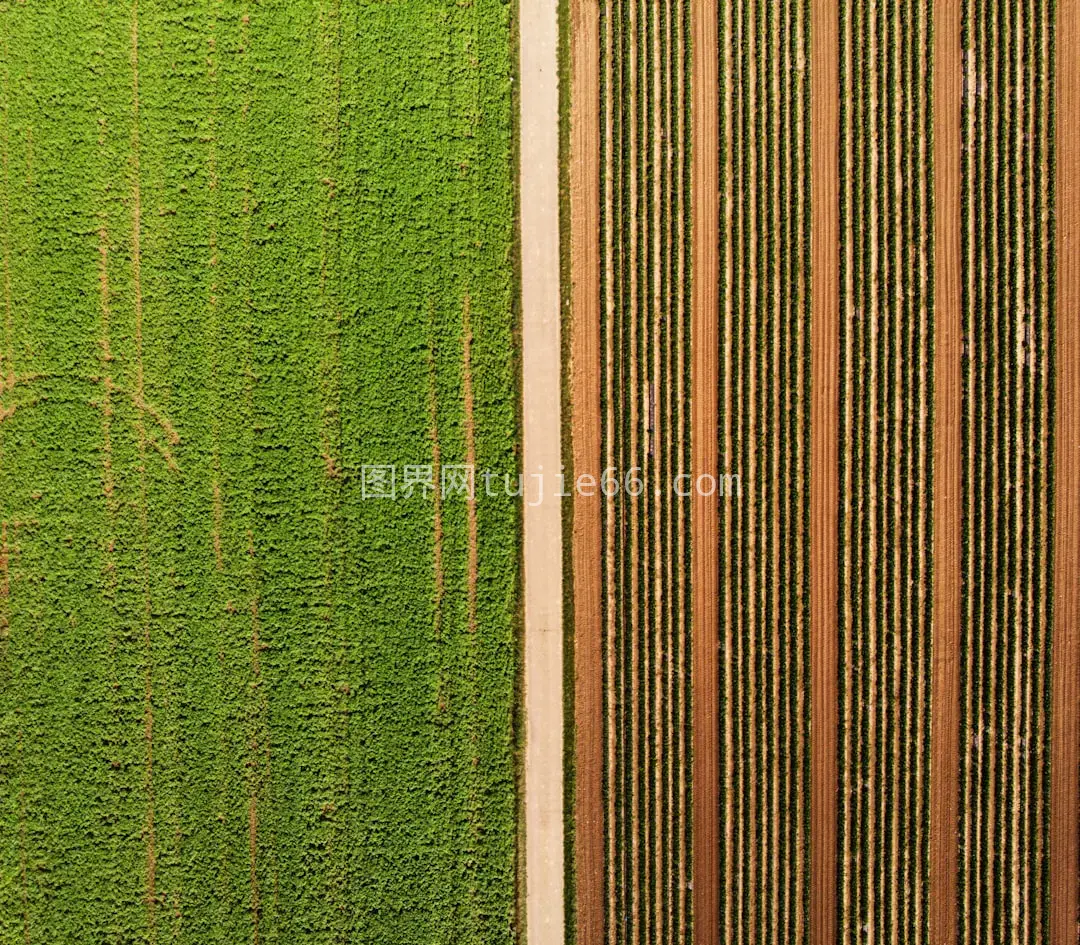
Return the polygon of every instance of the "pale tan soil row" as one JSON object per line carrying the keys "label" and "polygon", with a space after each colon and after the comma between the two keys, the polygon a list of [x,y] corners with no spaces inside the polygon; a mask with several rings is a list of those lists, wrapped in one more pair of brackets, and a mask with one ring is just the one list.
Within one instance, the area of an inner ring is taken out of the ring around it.
{"label": "pale tan soil row", "polygon": [[[692,64],[691,83],[691,316],[691,475],[718,474],[719,310],[719,182],[718,37],[717,4],[712,0],[690,0]],[[693,890],[692,906],[694,945],[719,945],[719,712],[718,513],[717,500],[695,489],[691,507],[692,680]]]}
{"label": "pale tan soil row", "polygon": [[[559,176],[558,5],[556,0],[524,0],[519,6],[520,143],[520,232],[521,246],[523,467],[527,474],[543,473],[543,500],[524,509],[524,697],[525,701],[524,826],[525,936],[532,945],[561,945],[565,936],[565,879],[563,648],[563,550],[562,505],[554,487],[562,460],[562,353],[559,252]],[[582,512],[587,542],[575,531],[571,550],[577,565],[575,580],[587,575],[574,608],[580,634],[574,655],[589,665],[575,668],[587,723],[578,729],[579,799],[585,812],[577,820],[586,880],[579,889],[594,898],[586,913],[602,908],[602,868],[601,712],[598,508]],[[592,79],[577,87],[582,72],[572,65],[571,267],[573,315],[595,330],[599,313],[582,299],[596,299],[598,248],[595,244],[598,210],[596,154],[598,138],[595,103],[597,80],[596,0],[572,0],[570,7],[574,63],[590,63],[582,71]],[[582,381],[573,365],[595,362],[599,341],[591,335],[583,352],[575,321],[571,366],[575,462],[594,469],[600,462],[595,452],[587,463],[579,454],[578,424],[589,431],[589,442],[599,442],[597,366]],[[582,403],[581,389],[589,390],[590,404]],[[582,122],[591,102],[592,120]]]}
{"label": "pale tan soil row", "polygon": [[837,375],[839,310],[838,297],[838,9],[837,0],[811,0],[811,197],[812,219],[811,254],[812,278],[811,344],[811,519],[810,523],[811,569],[810,625],[811,641],[811,945],[833,945],[837,940],[836,918],[837,830],[837,546],[838,484],[837,441],[838,394]]}
{"label": "pale tan soil row", "polygon": [[[630,0],[629,31],[629,90],[630,112],[626,119],[629,127],[629,290],[628,335],[630,339],[629,374],[629,468],[638,462],[640,448],[640,425],[641,373],[639,364],[641,311],[639,205],[640,187],[640,139],[642,132],[638,124],[640,88],[639,75],[639,0]],[[641,676],[641,598],[640,497],[632,496],[628,499],[630,582],[629,616],[630,648],[630,724],[629,769],[631,779],[628,826],[630,830],[630,945],[640,945],[641,927],[641,841],[639,827],[642,723],[640,694]]]}
{"label": "pale tan soil row", "polygon": [[957,897],[960,694],[961,486],[960,482],[961,436],[960,148],[962,73],[959,0],[934,0],[934,120],[935,265],[934,310],[935,354],[934,378],[933,589],[933,654],[930,780],[931,799],[930,848],[930,940],[936,945],[948,945],[957,941]]}
{"label": "pale tan soil row", "polygon": [[[661,203],[665,196],[661,192],[661,146],[663,138],[663,106],[660,89],[662,70],[660,35],[660,1],[653,0],[651,14],[653,19],[651,89],[653,113],[652,142],[652,211],[651,230],[653,262],[652,320],[652,360],[646,405],[647,415],[647,452],[651,474],[646,498],[651,504],[651,527],[653,583],[653,610],[651,632],[651,682],[653,686],[651,716],[652,757],[646,761],[646,771],[652,774],[652,836],[646,835],[646,850],[653,855],[649,870],[652,879],[651,908],[646,910],[646,927],[656,942],[662,935],[663,869],[663,845],[665,806],[662,802],[662,746],[667,742],[667,734],[662,725],[660,711],[665,702],[662,677],[663,625],[663,603],[666,599],[663,571],[665,548],[662,532],[661,457],[668,444],[659,442],[661,430],[659,407],[661,395],[662,301],[661,292]],[[665,419],[663,430],[669,429]]]}
{"label": "pale tan soil row", "polygon": [[1080,939],[1080,708],[1080,55],[1080,1],[1059,0],[1057,15],[1057,229],[1058,277],[1057,322],[1057,368],[1054,579],[1050,857],[1050,945],[1075,945]]}
{"label": "pale tan soil row", "polygon": [[[599,480],[601,469],[599,241],[599,13],[595,0],[572,0],[570,8],[572,71],[570,185],[571,189],[571,262],[573,325],[572,352],[573,448],[575,477],[590,473]],[[603,655],[601,503],[596,497],[586,497],[575,490],[573,540],[575,687],[575,872],[577,940],[581,945],[601,945],[604,941]]]}

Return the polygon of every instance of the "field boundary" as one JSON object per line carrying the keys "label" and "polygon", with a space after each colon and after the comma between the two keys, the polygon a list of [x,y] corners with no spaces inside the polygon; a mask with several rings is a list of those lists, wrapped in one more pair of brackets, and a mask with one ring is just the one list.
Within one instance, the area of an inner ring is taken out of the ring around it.
{"label": "field boundary", "polygon": [[838,525],[838,399],[839,297],[838,293],[839,231],[838,182],[839,106],[839,0],[813,0],[811,11],[811,288],[811,469],[810,496],[811,596],[810,600],[811,670],[811,850],[810,939],[812,945],[833,945],[837,938],[837,777],[838,650],[837,633]]}
{"label": "field boundary", "polygon": [[[561,945],[565,939],[563,653],[563,554],[561,504],[551,483],[562,457],[559,195],[558,0],[522,0],[519,6],[520,132],[519,175],[521,250],[523,464],[526,474],[544,473],[542,501],[524,504],[524,560],[525,840],[526,935],[530,945]],[[470,502],[470,623],[476,628],[476,506]],[[465,389],[469,463],[474,460],[471,430],[471,384]],[[466,308],[466,356],[468,360],[470,326]]]}
{"label": "field boundary", "polygon": [[[691,452],[694,480],[703,475],[718,475],[719,164],[718,63],[718,13],[716,0],[691,0],[691,45],[693,59],[691,77]],[[691,506],[692,708],[692,777],[693,925],[695,945],[719,945],[719,740],[718,499],[695,488]]]}
{"label": "field boundary", "polygon": [[961,81],[960,3],[956,0],[934,0],[933,124],[934,128],[934,344],[933,601],[930,801],[930,934],[933,945],[948,945],[957,941],[957,910],[960,691],[959,664],[960,640],[961,495],[960,488],[961,426],[960,163]]}
{"label": "field boundary", "polygon": [[[571,0],[571,105],[570,156],[572,341],[573,463],[575,476],[589,474],[599,478],[601,458],[600,344],[599,150],[600,146],[599,85],[600,73],[598,0]],[[573,527],[575,747],[575,843],[576,941],[579,945],[601,945],[604,938],[603,685],[603,629],[601,599],[601,502],[575,490]]]}
{"label": "field boundary", "polygon": [[1054,604],[1052,680],[1050,871],[1050,940],[1053,945],[1076,945],[1080,928],[1080,758],[1080,573],[1080,259],[1080,131],[1080,63],[1075,50],[1080,38],[1080,0],[1059,0],[1057,37],[1057,243],[1058,265],[1056,449],[1055,492]]}

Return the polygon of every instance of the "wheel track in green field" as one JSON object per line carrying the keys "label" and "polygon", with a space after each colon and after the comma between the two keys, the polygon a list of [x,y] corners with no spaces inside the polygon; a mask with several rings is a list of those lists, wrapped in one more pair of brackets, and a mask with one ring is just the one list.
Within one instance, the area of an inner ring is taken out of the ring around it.
{"label": "wheel track in green field", "polygon": [[144,602],[143,629],[145,698],[144,703],[146,819],[145,825],[146,859],[145,891],[150,943],[156,943],[157,868],[154,781],[153,648],[151,634],[152,612],[150,564],[149,560],[149,526],[145,471],[147,456],[147,437],[141,404],[144,400],[143,330],[143,306],[141,272],[141,232],[142,222],[139,120],[139,39],[138,0],[132,2],[131,39],[132,103],[131,163],[132,183],[132,221],[131,258],[134,296],[135,394],[136,417],[135,425],[138,442],[140,472],[138,516],[142,535],[141,563]]}

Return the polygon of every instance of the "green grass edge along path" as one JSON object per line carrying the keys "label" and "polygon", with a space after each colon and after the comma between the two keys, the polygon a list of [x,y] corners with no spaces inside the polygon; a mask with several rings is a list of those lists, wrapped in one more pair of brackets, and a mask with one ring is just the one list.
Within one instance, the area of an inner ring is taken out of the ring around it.
{"label": "green grass edge along path", "polygon": [[364,499],[364,465],[408,465],[517,471],[512,116],[513,4],[382,0],[140,2],[0,0],[0,943],[75,942],[307,943],[510,942],[516,928],[515,696],[518,650],[518,509],[510,497]]}

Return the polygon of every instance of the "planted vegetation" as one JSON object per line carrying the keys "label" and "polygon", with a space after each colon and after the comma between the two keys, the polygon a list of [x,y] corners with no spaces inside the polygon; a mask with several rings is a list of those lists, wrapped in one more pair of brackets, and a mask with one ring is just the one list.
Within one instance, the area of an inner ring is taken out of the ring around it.
{"label": "planted vegetation", "polygon": [[603,929],[606,942],[684,942],[690,933],[689,499],[675,494],[676,477],[689,470],[688,135],[688,6],[680,0],[612,0],[600,6],[599,127],[600,150],[599,314],[599,417],[600,461],[606,494],[590,500],[601,503],[599,588],[603,692],[600,719],[578,719],[578,725],[603,726],[602,753],[584,760],[601,774],[603,790],[602,848],[589,853],[603,860],[603,900],[591,899],[603,915],[578,916],[579,928]]}
{"label": "planted vegetation", "polygon": [[0,941],[509,942],[514,935],[517,511],[509,497],[364,499],[364,465],[418,465],[467,464],[514,474],[517,466],[512,288],[511,7],[502,4],[342,0],[263,5],[235,1],[0,4]]}
{"label": "planted vegetation", "polygon": [[839,922],[843,942],[860,942],[878,938],[920,943],[928,938],[933,511],[934,297],[932,42],[932,3],[883,4],[871,1],[841,3],[840,118],[840,371],[839,438],[840,469],[839,570]]}
{"label": "planted vegetation", "polygon": [[961,179],[961,239],[964,354],[962,365],[963,433],[961,464],[964,539],[961,581],[960,935],[963,941],[1006,937],[1025,944],[1049,941],[1049,769],[1052,602],[1052,487],[1056,285],[1055,256],[1055,4],[996,4],[973,0],[963,8],[962,38],[965,60]]}
{"label": "planted vegetation", "polygon": [[742,494],[719,500],[719,615],[720,794],[710,815],[720,818],[720,866],[719,939],[728,943],[797,942],[807,937],[809,892],[809,646],[810,220],[810,4],[753,2],[720,7],[718,44],[720,58],[719,109],[720,177],[718,406],[719,470],[740,476]]}

